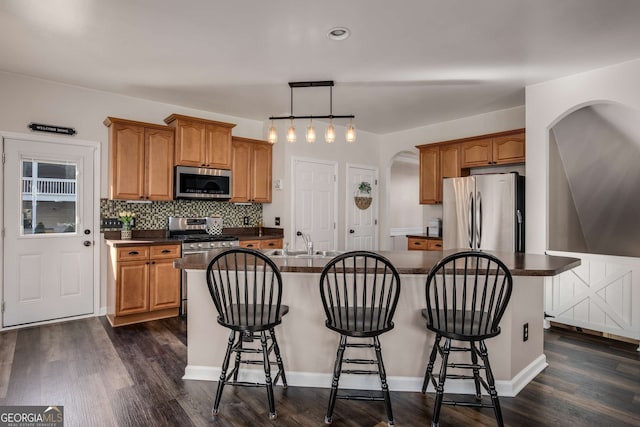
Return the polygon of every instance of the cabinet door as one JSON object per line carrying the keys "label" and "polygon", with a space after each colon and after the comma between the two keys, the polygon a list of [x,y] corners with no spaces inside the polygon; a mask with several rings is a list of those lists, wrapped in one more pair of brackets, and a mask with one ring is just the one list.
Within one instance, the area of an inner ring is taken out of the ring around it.
{"label": "cabinet door", "polygon": [[460,148],[459,144],[444,144],[439,147],[440,157],[440,178],[437,184],[438,201],[442,203],[442,179],[457,177],[461,176],[460,157]]}
{"label": "cabinet door", "polygon": [[230,169],[232,162],[232,148],[231,129],[229,128],[207,124],[206,127],[206,161],[207,167],[223,169]]}
{"label": "cabinet door", "polygon": [[231,202],[247,202],[250,198],[250,176],[251,144],[243,142],[234,141],[232,152],[232,169],[233,173],[232,178],[232,195]]}
{"label": "cabinet door", "polygon": [[174,145],[174,134],[173,130],[166,130],[147,128],[145,131],[145,156],[146,162],[145,185],[145,198],[149,200],[173,200],[173,183],[174,171],[173,167]]}
{"label": "cabinet door", "polygon": [[493,141],[493,160],[494,164],[503,164],[520,163],[525,162],[525,133],[518,133],[516,134],[496,137]]}
{"label": "cabinet door", "polygon": [[440,166],[439,149],[438,147],[428,147],[420,149],[420,204],[434,204],[438,202],[438,186],[441,180],[439,179],[440,174],[439,170]]}
{"label": "cabinet door", "polygon": [[206,165],[205,150],[205,124],[201,122],[183,120],[179,120],[176,127],[175,164],[185,166],[201,167]]}
{"label": "cabinet door", "polygon": [[180,270],[173,267],[173,260],[151,260],[150,268],[149,287],[149,311],[179,307],[180,301]]}
{"label": "cabinet door", "polygon": [[462,158],[462,163],[461,167],[465,168],[468,167],[485,166],[491,164],[493,160],[492,155],[492,138],[484,138],[476,140],[464,142],[461,149],[462,153],[461,160]]}
{"label": "cabinet door", "polygon": [[118,269],[116,283],[116,316],[147,312],[149,309],[149,269],[148,260],[143,261],[136,261],[122,262],[118,263]]}
{"label": "cabinet door", "polygon": [[145,131],[144,127],[123,123],[116,122],[111,125],[110,130],[110,149],[111,153],[110,166],[110,180],[109,197],[113,199],[136,200],[144,197]]}
{"label": "cabinet door", "polygon": [[271,189],[272,183],[272,146],[269,144],[253,144],[251,159],[251,195],[250,200],[254,202],[263,203],[271,203],[272,199]]}

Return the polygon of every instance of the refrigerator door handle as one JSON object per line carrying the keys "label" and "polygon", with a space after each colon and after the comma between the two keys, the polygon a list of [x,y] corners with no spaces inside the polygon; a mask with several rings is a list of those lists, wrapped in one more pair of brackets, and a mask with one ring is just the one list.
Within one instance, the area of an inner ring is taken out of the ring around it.
{"label": "refrigerator door handle", "polygon": [[469,206],[468,219],[468,234],[469,248],[473,250],[473,222],[474,202],[473,193],[470,192],[468,202]]}
{"label": "refrigerator door handle", "polygon": [[481,248],[482,232],[482,224],[483,220],[482,215],[482,199],[481,194],[479,191],[477,194],[476,221],[476,245],[478,250],[482,249]]}

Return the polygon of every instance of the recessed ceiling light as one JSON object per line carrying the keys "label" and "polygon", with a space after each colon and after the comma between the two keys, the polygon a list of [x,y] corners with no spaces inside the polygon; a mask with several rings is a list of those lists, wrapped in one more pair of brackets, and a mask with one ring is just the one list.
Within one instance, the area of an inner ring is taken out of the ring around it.
{"label": "recessed ceiling light", "polygon": [[350,35],[350,31],[348,28],[344,27],[335,27],[328,31],[327,35],[330,39],[338,41],[347,39]]}

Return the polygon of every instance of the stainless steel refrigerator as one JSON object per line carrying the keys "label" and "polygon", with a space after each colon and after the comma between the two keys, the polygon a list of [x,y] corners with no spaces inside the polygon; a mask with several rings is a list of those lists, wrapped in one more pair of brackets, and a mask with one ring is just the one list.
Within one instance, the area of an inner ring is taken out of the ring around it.
{"label": "stainless steel refrigerator", "polygon": [[444,178],[443,183],[443,249],[464,249],[524,252],[525,245],[524,236],[524,177],[514,173],[490,174],[456,178]]}

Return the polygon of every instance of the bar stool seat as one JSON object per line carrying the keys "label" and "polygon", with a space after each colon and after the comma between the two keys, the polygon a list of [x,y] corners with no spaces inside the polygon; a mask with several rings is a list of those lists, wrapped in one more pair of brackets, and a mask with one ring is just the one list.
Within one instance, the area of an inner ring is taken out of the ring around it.
{"label": "bar stool seat", "polygon": [[[426,328],[436,333],[421,391],[425,393],[429,382],[433,383],[436,393],[432,422],[432,427],[439,426],[440,409],[442,404],[493,408],[498,426],[504,426],[502,414],[487,351],[485,340],[497,336],[500,332],[499,322],[505,311],[512,292],[512,276],[507,267],[496,256],[476,251],[467,251],[449,255],[436,264],[428,275],[426,283],[426,295],[427,309],[420,310],[422,317],[426,319]],[[475,402],[444,400],[444,387],[447,378],[464,379],[473,380],[475,385]],[[471,363],[449,363],[449,357],[452,352],[470,352]],[[437,378],[433,373],[434,364],[439,354],[441,358],[440,372]],[[467,370],[471,371],[471,375],[449,373],[448,368]],[[482,402],[481,386],[489,394],[491,403]],[[466,342],[468,346],[452,346],[451,340]],[[480,371],[484,371],[486,379],[480,375]],[[444,337],[444,345],[440,344]]]}
{"label": "bar stool seat", "polygon": [[[394,328],[392,319],[397,305],[400,289],[400,276],[389,260],[375,253],[364,251],[351,251],[333,258],[323,269],[320,280],[320,291],[326,318],[326,327],[340,334],[340,341],[337,352],[328,407],[325,418],[325,424],[331,424],[336,399],[383,401],[389,425],[394,425],[390,395],[378,336]],[[338,394],[339,381],[341,373],[364,375],[376,375],[380,378],[382,392],[380,397],[362,394]],[[363,357],[344,359],[346,348],[373,349],[375,353],[375,359]],[[355,367],[351,369],[343,369],[343,364],[352,365],[373,365],[375,369],[363,369]],[[348,342],[347,337],[358,340],[356,342]],[[364,338],[369,342],[361,342]]]}
{"label": "bar stool seat", "polygon": [[[270,420],[277,417],[273,393],[273,386],[281,378],[283,386],[287,387],[285,371],[274,329],[289,311],[289,307],[281,304],[282,282],[279,270],[272,260],[260,252],[244,248],[234,248],[222,252],[213,258],[208,266],[206,275],[208,288],[218,313],[217,321],[221,325],[231,330],[222,367],[212,411],[212,415],[217,415],[224,385],[257,387],[262,386],[266,387]],[[237,381],[241,364],[264,366],[265,383]],[[227,372],[231,357],[231,353],[235,353],[234,367],[228,375]],[[272,380],[271,373],[271,364],[277,365],[278,371]],[[262,354],[261,360],[242,357],[242,356]],[[247,346],[254,341],[260,341],[260,348]],[[275,363],[269,359],[272,351],[275,355]]]}

